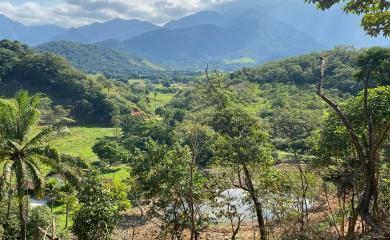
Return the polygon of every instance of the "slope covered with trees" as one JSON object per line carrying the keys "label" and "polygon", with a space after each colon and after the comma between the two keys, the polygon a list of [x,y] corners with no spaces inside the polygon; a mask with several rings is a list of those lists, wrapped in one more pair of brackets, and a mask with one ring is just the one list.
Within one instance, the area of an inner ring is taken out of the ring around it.
{"label": "slope covered with trees", "polygon": [[119,78],[126,78],[148,76],[156,76],[162,73],[163,69],[160,67],[146,60],[131,56],[126,53],[113,50],[109,48],[105,48],[97,45],[89,44],[82,44],[73,42],[59,41],[57,42],[51,42],[40,45],[36,48],[40,51],[47,53],[53,53],[64,57],[75,67],[91,74],[101,73],[108,77]]}
{"label": "slope covered with trees", "polygon": [[255,68],[244,68],[231,74],[229,77],[243,79],[261,84],[268,83],[279,83],[292,84],[300,86],[316,84],[318,79],[318,60],[321,56],[326,58],[328,67],[326,70],[326,74],[329,79],[325,84],[325,87],[330,88],[337,89],[344,92],[355,93],[360,88],[358,82],[353,76],[357,68],[357,56],[365,50],[358,50],[348,47],[339,47],[329,51],[311,53],[311,54],[294,57],[278,61],[267,63]]}
{"label": "slope covered with trees", "polygon": [[19,43],[6,40],[1,40],[0,45],[0,94],[5,97],[11,97],[18,89],[26,89],[33,93],[40,92],[46,94],[53,102],[52,106],[57,106],[58,112],[63,112],[70,111],[70,116],[81,122],[88,123],[97,123],[110,124],[115,111],[129,112],[135,106],[128,99],[124,98],[120,91],[124,91],[128,97],[125,87],[118,87],[118,94],[113,96],[104,91],[109,87],[114,90],[120,83],[113,83],[101,76],[89,76],[71,66],[65,59],[53,54],[41,54],[25,45]]}

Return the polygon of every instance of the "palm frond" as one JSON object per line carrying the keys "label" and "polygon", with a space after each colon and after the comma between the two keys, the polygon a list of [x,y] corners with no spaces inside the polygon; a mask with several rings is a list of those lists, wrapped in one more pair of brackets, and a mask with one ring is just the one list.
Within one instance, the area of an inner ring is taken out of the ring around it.
{"label": "palm frond", "polygon": [[7,140],[4,141],[4,143],[3,148],[4,146],[4,151],[6,151],[10,153],[15,152],[19,152],[21,148],[21,146],[15,141],[7,139]]}
{"label": "palm frond", "polygon": [[11,186],[11,179],[12,169],[14,165],[14,162],[12,161],[6,161],[3,166],[3,170],[0,181],[0,190],[1,194],[0,195],[0,199],[2,199],[4,195],[4,194]]}
{"label": "palm frond", "polygon": [[28,156],[34,156],[47,158],[54,162],[60,163],[60,155],[57,149],[54,148],[49,146],[45,146],[47,147],[35,147],[24,149],[25,154]]}
{"label": "palm frond", "polygon": [[1,138],[4,139],[14,139],[16,138],[17,126],[16,121],[17,123],[17,116],[16,114],[17,110],[15,105],[15,101],[0,99],[0,128]]}
{"label": "palm frond", "polygon": [[64,163],[42,156],[40,158],[41,162],[42,162],[50,166],[52,169],[54,173],[60,173],[65,175],[66,179],[70,181],[73,185],[77,186],[78,182],[79,183],[81,175],[81,172],[74,168],[68,166]]}
{"label": "palm frond", "polygon": [[18,118],[17,125],[17,139],[21,141],[22,143],[29,134],[32,130],[32,127],[36,125],[40,118],[40,113],[39,109],[41,104],[42,94],[37,94],[30,96],[28,92],[24,90],[16,92],[15,98]]}
{"label": "palm frond", "polygon": [[73,120],[66,118],[64,118],[57,121],[52,125],[48,127],[45,128],[36,135],[30,140],[26,143],[24,149],[28,148],[28,147],[45,144],[58,137],[63,136],[70,133],[69,129],[65,126],[68,124],[73,122]]}
{"label": "palm frond", "polygon": [[79,157],[75,157],[70,155],[65,154],[61,154],[60,159],[61,157],[61,162],[69,166],[80,169],[87,169],[89,168],[88,164]]}
{"label": "palm frond", "polygon": [[45,178],[43,177],[41,172],[39,168],[35,162],[31,159],[30,159],[26,161],[26,168],[28,171],[32,180],[34,187],[35,187],[34,192],[35,197],[39,199],[43,197],[43,192],[45,184]]}
{"label": "palm frond", "polygon": [[5,140],[0,140],[0,162],[7,160],[9,156],[10,156],[12,152],[8,147]]}
{"label": "palm frond", "polygon": [[63,155],[59,154],[55,148],[48,146],[44,148],[32,148],[25,150],[29,155],[34,156],[38,159],[43,163],[51,167],[55,172],[64,174],[71,183],[77,184],[79,181],[81,173],[81,168],[87,168],[88,166],[79,158],[73,157],[69,155]]}

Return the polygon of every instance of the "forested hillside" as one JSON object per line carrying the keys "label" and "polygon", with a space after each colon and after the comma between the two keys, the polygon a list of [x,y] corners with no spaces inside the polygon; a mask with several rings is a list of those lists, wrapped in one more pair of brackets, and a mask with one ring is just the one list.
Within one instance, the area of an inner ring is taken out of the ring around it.
{"label": "forested hillside", "polygon": [[[57,107],[61,112],[65,113],[70,111],[70,115],[80,122],[110,124],[113,112],[118,109],[124,113],[129,112],[135,106],[129,99],[131,99],[125,88],[117,86],[120,82],[111,82],[101,76],[90,76],[74,68],[64,59],[56,55],[50,53],[42,54],[31,48],[18,42],[14,42],[3,39],[0,43],[0,94],[4,97],[11,97],[20,89],[26,89],[33,93],[44,93],[53,101],[53,105]],[[111,96],[107,91],[108,86],[115,90],[118,89],[116,96]],[[122,90],[126,95],[121,94]]]}
{"label": "forested hillside", "polygon": [[357,56],[365,51],[363,50],[359,50],[348,47],[339,47],[329,51],[317,52],[306,55],[288,58],[283,60],[267,63],[254,68],[244,68],[231,74],[229,77],[243,79],[261,84],[268,83],[279,83],[294,84],[299,86],[315,84],[317,83],[319,75],[318,70],[319,57],[326,57],[328,67],[326,70],[326,75],[328,79],[325,84],[325,88],[330,88],[337,89],[344,92],[354,93],[361,88],[358,81],[353,76],[357,69]]}
{"label": "forested hillside", "polygon": [[58,41],[60,42],[51,42],[40,45],[37,48],[39,51],[53,53],[64,57],[75,67],[91,74],[101,73],[112,78],[122,78],[126,77],[129,78],[134,77],[157,76],[162,73],[163,69],[160,67],[146,60],[131,56],[123,52],[116,51],[109,48],[105,48],[97,45],[87,44],[83,44],[72,42]]}
{"label": "forested hillside", "polygon": [[[341,44],[354,43],[354,47],[381,45],[387,46],[390,33],[390,2],[383,0],[147,0],[135,1],[113,0],[0,1],[0,240],[318,240],[349,240],[390,239],[390,47],[355,48]],[[35,49],[17,39],[30,43],[46,42]],[[66,41],[47,42],[47,38]],[[23,23],[10,20],[7,15]],[[313,9],[322,9],[330,15]]]}

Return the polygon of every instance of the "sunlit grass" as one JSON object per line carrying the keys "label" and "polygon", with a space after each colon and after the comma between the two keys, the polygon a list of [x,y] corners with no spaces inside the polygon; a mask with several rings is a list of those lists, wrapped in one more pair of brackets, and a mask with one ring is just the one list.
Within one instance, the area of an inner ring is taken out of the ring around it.
{"label": "sunlit grass", "polygon": [[107,136],[115,136],[115,128],[87,127],[70,127],[71,134],[60,138],[53,141],[53,145],[62,153],[64,153],[83,158],[88,163],[99,160],[95,153],[93,153],[92,148],[95,142],[100,138]]}

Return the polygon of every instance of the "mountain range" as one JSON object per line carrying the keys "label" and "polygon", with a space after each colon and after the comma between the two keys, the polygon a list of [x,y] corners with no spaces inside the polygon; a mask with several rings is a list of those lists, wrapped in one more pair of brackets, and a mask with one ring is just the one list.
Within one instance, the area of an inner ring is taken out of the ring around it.
{"label": "mountain range", "polygon": [[16,40],[33,46],[39,44],[49,41],[56,36],[66,31],[66,29],[55,25],[46,25],[30,26],[26,26],[18,22],[12,20],[0,13],[0,39],[7,39]]}
{"label": "mountain range", "polygon": [[289,25],[261,14],[255,10],[248,10],[239,15],[231,18],[220,17],[219,24],[198,24],[199,20],[206,19],[198,16],[208,16],[217,21],[217,13],[213,14],[201,12],[191,16],[197,23],[192,25],[190,23],[189,18],[174,22],[168,23],[171,28],[163,28],[145,33],[134,37],[124,41],[110,40],[98,43],[99,45],[112,48],[123,51],[150,59],[161,64],[180,65],[192,66],[190,68],[203,67],[207,63],[215,64],[222,67],[226,62],[230,62],[237,59],[248,58],[253,59],[253,62],[259,63],[284,57],[309,52],[320,49],[325,49],[326,47],[308,35],[295,29]]}
{"label": "mountain range", "polygon": [[72,28],[58,35],[51,39],[55,41],[61,40],[77,42],[82,43],[93,43],[106,40],[108,39],[125,40],[146,32],[154,30],[160,28],[160,27],[151,23],[135,19],[129,20],[118,19],[114,19],[103,23],[95,23],[88,25],[76,28]]}
{"label": "mountain range", "polygon": [[[130,20],[117,19],[68,29],[53,25],[27,26],[0,15],[0,39],[4,38],[16,40],[35,46],[52,41],[50,49],[57,49],[54,52],[67,57],[71,57],[59,49],[65,41],[77,43],[98,45],[100,53],[104,47],[115,51],[104,50],[105,58],[112,54],[115,60],[120,59],[122,64],[124,58],[118,56],[118,52],[125,53],[126,57],[144,58],[163,66],[196,69],[204,68],[205,64],[212,64],[219,68],[230,70],[245,66],[257,64],[290,56],[303,54],[313,51],[329,49],[337,45],[352,45],[358,47],[364,47],[376,45],[388,46],[389,40],[384,38],[371,38],[365,35],[359,24],[360,20],[358,16],[344,14],[339,8],[333,8],[325,12],[317,11],[314,6],[303,4],[301,0],[293,0],[257,1],[244,0],[231,2],[217,11],[211,10],[198,12],[169,22],[162,26],[148,22],[134,19]],[[80,48],[80,45],[66,44],[66,51],[70,52],[70,47]],[[89,48],[83,45],[83,49]]]}

